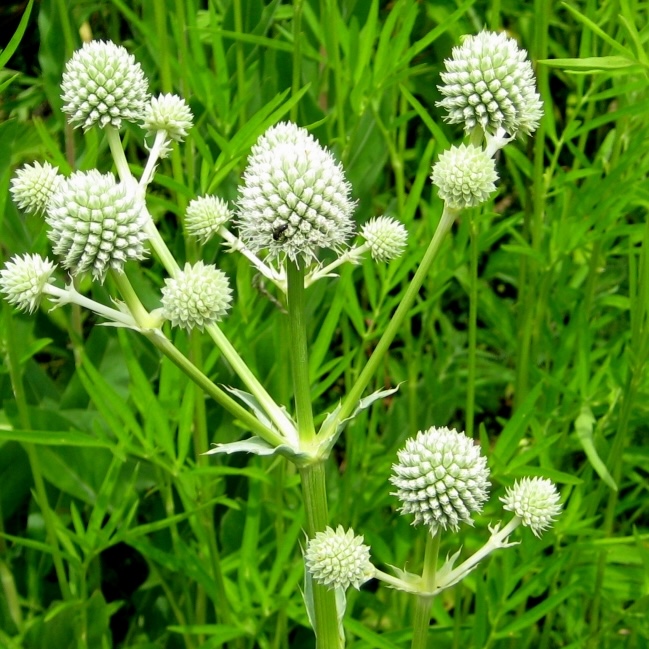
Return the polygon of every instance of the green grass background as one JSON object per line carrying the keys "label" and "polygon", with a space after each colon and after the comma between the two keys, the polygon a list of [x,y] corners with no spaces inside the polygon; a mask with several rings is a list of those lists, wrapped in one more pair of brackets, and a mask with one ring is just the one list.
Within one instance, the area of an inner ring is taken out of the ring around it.
{"label": "green grass background", "polygon": [[[519,546],[493,555],[462,583],[435,600],[430,648],[649,647],[648,377],[649,205],[649,32],[648,5],[637,0],[499,1],[332,0],[92,1],[43,0],[35,3],[6,3],[0,10],[5,51],[0,57],[0,255],[49,251],[43,219],[22,216],[11,201],[8,186],[17,165],[46,159],[63,171],[112,167],[101,131],[72,132],[62,116],[59,84],[65,62],[86,37],[110,39],[127,47],[141,63],[155,92],[176,92],[188,100],[196,120],[188,140],[160,165],[147,202],[178,261],[203,259],[228,272],[237,303],[222,328],[278,402],[291,405],[286,319],[246,262],[211,242],[201,249],[183,237],[182,218],[189,200],[208,191],[233,201],[248,151],[260,132],[277,121],[292,118],[336,152],[353,187],[358,224],[384,212],[400,219],[409,229],[408,253],[386,267],[367,262],[309,290],[310,373],[316,412],[329,412],[352,383],[386,325],[435,228],[442,206],[428,179],[431,163],[462,132],[445,124],[435,104],[442,62],[463,34],[507,29],[533,59],[546,114],[536,136],[506,147],[498,161],[501,181],[492,203],[461,215],[372,387],[402,387],[349,425],[327,464],[331,519],[364,535],[376,564],[419,570],[425,537],[397,514],[388,479],[396,451],[408,436],[432,425],[455,426],[480,439],[492,472],[492,498],[474,527],[443,536],[442,553],[477,550],[503,512],[497,498],[520,476],[537,475],[556,480],[566,509],[554,527],[539,540],[523,529]],[[0,367],[0,647],[38,649],[131,647],[269,649],[314,647],[302,600],[303,513],[296,470],[284,461],[241,456],[201,457],[205,441],[231,442],[247,434],[137,334],[99,326],[94,317],[70,307],[24,316],[3,305],[0,333],[3,361]],[[349,647],[391,649],[409,646],[413,601],[406,595],[371,583],[349,594],[345,626]],[[180,332],[173,340],[219,384],[241,386],[206,338]],[[164,272],[154,259],[126,270],[148,308],[155,307]],[[129,125],[122,135],[135,173],[145,158],[140,129]],[[101,302],[115,292],[85,280],[80,287]]]}

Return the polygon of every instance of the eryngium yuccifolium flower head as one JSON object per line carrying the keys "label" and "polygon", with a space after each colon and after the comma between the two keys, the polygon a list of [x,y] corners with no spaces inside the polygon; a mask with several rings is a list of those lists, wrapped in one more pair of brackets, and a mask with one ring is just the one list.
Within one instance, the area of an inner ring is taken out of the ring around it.
{"label": "eryngium yuccifolium flower head", "polygon": [[44,212],[53,193],[58,187],[63,178],[58,172],[58,167],[54,167],[46,161],[43,165],[36,161],[33,166],[28,164],[19,169],[11,182],[11,191],[14,201],[18,207],[26,213],[39,215]]}
{"label": "eryngium yuccifolium flower head", "polygon": [[549,479],[535,478],[524,478],[515,482],[514,486],[507,489],[506,495],[500,499],[504,504],[504,509],[511,511],[522,520],[522,524],[529,527],[536,536],[540,537],[543,531],[549,528],[561,511],[561,506],[559,502],[560,496],[554,484]]}
{"label": "eryngium yuccifolium flower head", "polygon": [[232,298],[227,276],[213,265],[205,265],[200,261],[193,265],[186,263],[184,269],[174,278],[165,278],[165,286],[162,290],[162,307],[164,317],[169,320],[173,326],[178,326],[189,330],[196,326],[202,330],[206,326],[213,324],[222,319],[229,308]]}
{"label": "eryngium yuccifolium flower head", "polygon": [[97,123],[101,129],[109,125],[120,129],[121,121],[140,122],[144,114],[144,110],[149,98],[148,82],[140,66],[125,48],[110,42],[94,41],[84,44],[82,48],[76,51],[66,65],[61,86],[64,105],[62,111],[68,115],[68,121],[75,126],[82,126],[85,131]]}
{"label": "eryngium yuccifolium flower head", "polygon": [[16,256],[6,263],[4,268],[0,272],[0,291],[5,295],[8,302],[16,305],[18,309],[31,313],[38,307],[42,296],[44,287],[51,281],[51,276],[55,268],[53,263],[36,254],[31,255],[27,254],[23,256]]}
{"label": "eryngium yuccifolium flower head", "polygon": [[48,234],[55,254],[61,257],[63,266],[75,275],[91,271],[94,278],[102,283],[109,268],[120,272],[127,260],[142,259],[145,255],[143,243],[146,238],[144,227],[147,217],[141,190],[136,184],[118,183],[112,173],[102,174],[95,169],[88,172],[76,172],[62,182],[48,204],[46,220],[50,227]]}
{"label": "eryngium yuccifolium flower head", "polygon": [[448,111],[447,122],[463,124],[467,133],[479,125],[484,131],[494,133],[499,127],[513,135],[520,131],[529,134],[535,131],[542,116],[542,102],[536,90],[534,73],[526,51],[519,49],[515,40],[502,33],[484,31],[474,36],[466,36],[461,45],[452,49],[452,58],[445,61],[446,72],[440,73],[444,85],[438,88],[445,98],[437,104]]}
{"label": "eryngium yuccifolium flower head", "polygon": [[151,98],[144,111],[144,127],[147,131],[147,135],[151,135],[164,129],[170,139],[179,142],[185,139],[189,130],[192,126],[192,113],[183,98],[173,94],[164,94]]}
{"label": "eryngium yuccifolium flower head", "polygon": [[442,153],[432,169],[431,179],[434,185],[438,187],[440,198],[446,202],[448,206],[454,209],[460,209],[477,206],[487,201],[491,193],[495,191],[495,182],[498,178],[495,165],[495,160],[478,147],[462,144],[458,147],[454,146]]}
{"label": "eryngium yuccifolium flower head", "polygon": [[266,249],[270,257],[279,258],[287,257],[293,261],[301,259],[306,263],[315,260],[318,248],[340,249],[353,231],[352,212],[355,204],[350,198],[351,187],[346,180],[341,165],[304,129],[290,123],[283,123],[270,128],[253,147],[244,176],[244,184],[240,187],[238,199],[240,238],[255,254]]}
{"label": "eryngium yuccifolium flower head", "polygon": [[398,463],[393,465],[393,474],[389,481],[398,489],[394,493],[401,502],[400,512],[404,514],[415,514],[414,525],[424,524],[430,528],[431,534],[435,534],[439,528],[457,530],[462,521],[472,525],[471,514],[480,511],[488,497],[489,475],[485,457],[481,455],[480,448],[466,435],[453,429],[432,427],[407,440],[404,448],[398,451]]}
{"label": "eryngium yuccifolium flower head", "polygon": [[366,581],[374,576],[375,570],[370,561],[370,548],[363,544],[363,537],[355,535],[351,528],[346,533],[341,525],[335,531],[328,526],[325,531],[316,533],[315,537],[309,541],[305,555],[306,565],[315,580],[320,584],[332,587],[339,587],[345,590],[351,585],[358,589]]}
{"label": "eryngium yuccifolium flower head", "polygon": [[361,228],[361,235],[366,241],[370,248],[370,254],[376,261],[383,262],[387,262],[400,256],[403,252],[406,246],[407,236],[407,231],[401,223],[390,217],[384,216],[380,216],[370,220]]}
{"label": "eryngium yuccifolium flower head", "polygon": [[197,239],[202,243],[206,242],[232,217],[232,213],[228,207],[226,201],[211,195],[207,195],[197,198],[191,201],[187,208],[185,216],[185,225],[187,233]]}

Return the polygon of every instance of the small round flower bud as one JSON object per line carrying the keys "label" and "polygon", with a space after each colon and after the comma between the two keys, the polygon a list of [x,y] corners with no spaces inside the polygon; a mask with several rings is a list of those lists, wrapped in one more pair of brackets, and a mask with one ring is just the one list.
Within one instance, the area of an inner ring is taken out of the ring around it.
{"label": "small round flower bud", "polygon": [[244,176],[244,183],[240,188],[238,201],[240,236],[246,246],[256,253],[266,249],[271,258],[288,258],[294,262],[301,258],[307,264],[315,259],[319,248],[340,249],[353,231],[354,226],[351,216],[355,204],[350,198],[351,187],[346,180],[341,165],[304,129],[290,123],[283,123],[269,129],[253,147]]}
{"label": "small round flower bud", "polygon": [[495,166],[495,160],[478,147],[462,144],[458,147],[454,146],[442,153],[432,169],[431,181],[438,187],[440,198],[446,202],[448,206],[454,209],[460,209],[477,206],[487,201],[491,193],[495,191],[495,182],[498,178]]}
{"label": "small round flower bud", "polygon": [[217,197],[210,195],[205,195],[191,201],[187,208],[185,216],[185,227],[188,234],[196,238],[202,243],[207,242],[233,215],[225,201]]}
{"label": "small round flower bud", "polygon": [[369,221],[362,227],[361,234],[370,247],[371,256],[377,261],[382,262],[386,262],[401,256],[406,246],[407,236],[407,231],[401,223],[390,217],[382,216],[374,218]]}
{"label": "small round flower bud", "polygon": [[522,524],[531,528],[532,532],[538,537],[551,526],[554,520],[561,513],[560,496],[555,486],[549,479],[535,478],[524,478],[515,482],[514,486],[507,489],[506,495],[500,499],[504,504],[504,509],[511,511],[522,520]]}
{"label": "small round flower bud", "polygon": [[164,94],[151,98],[144,111],[144,127],[147,131],[147,135],[152,135],[159,131],[165,131],[170,139],[179,142],[185,139],[189,130],[192,126],[192,113],[183,98],[173,94]]}
{"label": "small round flower bud", "polygon": [[213,265],[205,265],[200,261],[193,265],[186,263],[183,271],[178,272],[177,277],[165,279],[165,286],[162,290],[162,302],[163,316],[171,322],[172,326],[178,326],[189,330],[197,326],[201,331],[206,326],[213,324],[221,320],[229,308],[232,298],[227,276]]}
{"label": "small round flower bud", "polygon": [[525,50],[520,50],[515,40],[502,33],[484,31],[474,36],[467,36],[459,47],[453,48],[451,59],[445,61],[446,72],[440,73],[444,85],[437,87],[445,98],[437,104],[448,111],[447,122],[463,124],[467,133],[479,125],[486,132],[493,133],[500,128],[513,135],[520,131],[529,134],[536,130],[542,115],[542,102],[536,90],[534,73]]}
{"label": "small round flower bud", "polygon": [[145,106],[149,99],[148,82],[140,66],[125,48],[111,42],[93,41],[85,43],[82,48],[76,51],[66,65],[61,86],[64,105],[62,111],[68,115],[68,121],[75,126],[82,126],[85,131],[97,123],[101,129],[109,125],[119,129],[122,121],[139,122],[143,119]]}
{"label": "small round flower bud", "polygon": [[431,534],[435,534],[439,528],[457,530],[462,522],[472,525],[471,514],[480,511],[488,497],[489,475],[485,457],[481,455],[480,448],[466,435],[453,429],[432,427],[407,440],[404,448],[398,451],[399,464],[394,464],[390,482],[398,489],[394,493],[401,502],[400,512],[404,514],[415,514],[414,525],[424,524],[430,528]]}
{"label": "small round flower bud", "polygon": [[58,167],[54,167],[46,161],[42,166],[38,161],[32,165],[26,165],[18,170],[11,182],[11,191],[14,201],[19,208],[28,214],[41,215],[45,210],[52,194],[58,187],[63,178],[58,172]]}
{"label": "small round flower bud", "polygon": [[309,542],[305,555],[306,565],[315,580],[320,584],[332,587],[339,587],[345,590],[351,585],[358,589],[366,581],[374,576],[375,570],[370,561],[370,550],[368,546],[364,545],[362,536],[355,536],[352,528],[345,532],[341,525],[335,531],[328,526],[324,532],[319,532]]}
{"label": "small round flower bud", "polygon": [[48,236],[53,245],[53,252],[62,258],[62,265],[75,275],[91,271],[94,278],[102,283],[109,268],[121,272],[126,261],[140,259],[145,256],[143,242],[147,239],[144,229],[147,217],[141,190],[136,184],[118,183],[112,173],[102,174],[95,169],[88,172],[76,172],[62,182],[48,204],[46,220],[50,227]]}
{"label": "small round flower bud", "polygon": [[26,254],[22,256],[16,256],[6,263],[4,268],[0,272],[0,291],[5,295],[8,302],[16,305],[19,310],[31,313],[38,307],[45,287],[51,281],[51,276],[56,266],[48,260],[36,254],[31,255]]}

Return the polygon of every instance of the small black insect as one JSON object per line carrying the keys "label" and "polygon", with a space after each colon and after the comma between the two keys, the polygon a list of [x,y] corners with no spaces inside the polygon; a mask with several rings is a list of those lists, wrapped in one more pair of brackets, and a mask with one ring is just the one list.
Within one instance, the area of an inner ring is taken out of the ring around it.
{"label": "small black insect", "polygon": [[272,235],[274,241],[280,241],[284,239],[285,233],[288,228],[288,224],[282,224],[273,230]]}

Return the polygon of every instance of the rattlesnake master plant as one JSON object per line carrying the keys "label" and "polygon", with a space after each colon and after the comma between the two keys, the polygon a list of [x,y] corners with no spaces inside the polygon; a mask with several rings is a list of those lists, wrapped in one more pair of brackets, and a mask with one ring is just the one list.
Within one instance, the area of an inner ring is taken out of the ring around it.
{"label": "rattlesnake master plant", "polygon": [[188,206],[185,215],[185,227],[188,234],[196,239],[201,243],[205,243],[213,237],[232,217],[232,213],[227,204],[224,200],[218,197],[210,195],[206,195],[192,200]]}
{"label": "rattlesnake master plant", "polygon": [[537,477],[532,478],[524,478],[516,482],[513,487],[508,488],[505,496],[501,498],[505,509],[511,511],[520,518],[523,525],[529,527],[536,536],[540,537],[543,531],[549,528],[561,512],[560,497],[555,486],[550,480]]}
{"label": "rattlesnake master plant", "polygon": [[390,481],[397,489],[395,494],[401,503],[400,511],[404,514],[414,514],[414,525],[424,524],[429,527],[431,535],[441,529],[451,529],[456,531],[461,523],[472,525],[471,515],[482,510],[484,502],[488,499],[489,475],[485,457],[481,455],[480,447],[464,434],[453,429],[432,427],[425,431],[421,431],[413,438],[408,439],[404,447],[398,453],[398,463],[394,464]]}
{"label": "rattlesnake master plant", "polygon": [[76,51],[66,65],[61,86],[64,104],[63,111],[68,116],[70,124],[83,127],[84,131],[96,124],[102,128],[109,125],[119,129],[123,120],[137,123],[143,119],[146,105],[149,99],[148,82],[140,66],[126,49],[111,42],[94,41],[84,44],[82,48]]}
{"label": "rattlesnake master plant", "polygon": [[17,171],[11,182],[11,193],[14,201],[19,209],[23,210],[27,214],[40,215],[44,213],[52,195],[58,188],[64,177],[58,173],[58,168],[46,162],[41,165],[37,160],[33,165],[26,165]]}
{"label": "rattlesnake master plant", "polygon": [[340,251],[354,230],[352,215],[355,204],[351,199],[351,187],[346,179],[341,164],[304,129],[290,123],[282,123],[267,130],[252,148],[244,174],[244,182],[240,189],[238,203],[238,220],[240,236],[246,246],[256,254],[264,251],[270,259],[285,259],[306,264],[316,261],[318,250],[323,248]]}
{"label": "rattlesnake master plant", "polygon": [[16,305],[18,309],[30,313],[34,312],[40,303],[46,285],[52,281],[52,275],[56,267],[52,262],[36,254],[31,255],[26,254],[22,256],[17,256],[10,260],[0,272],[0,291],[5,295],[8,302]]}
{"label": "rattlesnake master plant", "polygon": [[460,46],[453,48],[451,58],[445,61],[446,72],[441,72],[442,85],[438,87],[444,98],[437,105],[447,110],[446,121],[455,124],[462,124],[468,133],[478,127],[491,134],[501,129],[513,135],[519,132],[529,134],[535,131],[542,116],[542,102],[535,86],[535,76],[525,50],[520,50],[514,38],[509,38],[504,34],[484,31],[474,36],[466,36]]}

